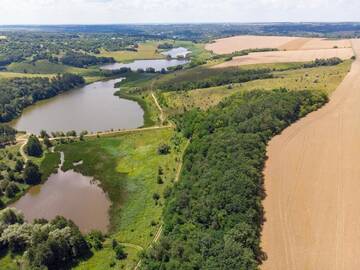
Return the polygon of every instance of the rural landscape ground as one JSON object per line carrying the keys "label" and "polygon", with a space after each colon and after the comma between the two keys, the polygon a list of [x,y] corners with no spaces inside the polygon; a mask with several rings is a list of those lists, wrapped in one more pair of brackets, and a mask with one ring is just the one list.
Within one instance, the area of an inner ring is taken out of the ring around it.
{"label": "rural landscape ground", "polygon": [[[66,27],[49,32],[40,29],[0,31],[0,209],[0,269],[12,270],[73,269],[86,270],[131,269],[162,270],[185,269],[308,270],[331,269],[337,270],[358,269],[360,265],[358,242],[360,221],[357,214],[360,210],[358,197],[360,172],[358,161],[360,129],[360,40],[355,38],[357,32],[312,33],[283,35],[283,31],[267,32],[257,25],[242,29],[239,36],[235,26],[224,30],[222,25],[161,26],[149,25],[115,31],[111,28],[103,32]],[[30,123],[35,131],[16,130],[19,120]],[[185,55],[165,55],[172,49],[186,51]],[[111,129],[97,128],[97,123],[109,121]],[[50,125],[37,116],[42,114],[52,118]],[[65,102],[72,98],[77,100],[76,109]],[[60,122],[66,129],[53,130],[53,124],[60,126]],[[134,128],[133,115],[141,120]],[[58,104],[67,108],[57,114]],[[47,189],[57,195],[43,196]],[[91,196],[90,190],[99,194],[100,199]],[[72,128],[84,125],[95,129]],[[104,118],[100,118],[105,111],[112,112]],[[58,218],[59,214],[74,221]],[[96,205],[104,205],[99,213]],[[23,215],[7,206],[23,211]]]}

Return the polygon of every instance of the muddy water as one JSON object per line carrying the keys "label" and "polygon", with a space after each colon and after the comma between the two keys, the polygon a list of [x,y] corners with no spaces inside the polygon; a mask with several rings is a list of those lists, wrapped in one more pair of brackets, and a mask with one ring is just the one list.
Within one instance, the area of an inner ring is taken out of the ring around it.
{"label": "muddy water", "polygon": [[114,129],[123,129],[136,128],[143,125],[143,110],[137,103],[132,101],[119,98],[113,95],[116,90],[114,84],[122,80],[116,79],[114,80],[96,82],[75,90],[59,95],[55,97],[35,104],[25,109],[21,116],[10,124],[18,130],[25,131],[30,133],[39,134],[42,129],[49,132],[56,131],[67,131],[74,130],[78,132],[85,130],[92,132],[103,131]]}
{"label": "muddy water", "polygon": [[[59,215],[72,220],[78,225],[81,231],[85,233],[95,229],[106,232],[109,225],[109,218],[108,211],[111,204],[107,196],[92,177],[87,177],[72,170],[64,172],[59,168],[57,173],[51,175],[44,184],[32,187],[26,195],[10,206],[20,210],[24,213],[26,220],[30,222],[37,218],[45,218],[50,220]],[[64,159],[62,152],[62,163]]]}

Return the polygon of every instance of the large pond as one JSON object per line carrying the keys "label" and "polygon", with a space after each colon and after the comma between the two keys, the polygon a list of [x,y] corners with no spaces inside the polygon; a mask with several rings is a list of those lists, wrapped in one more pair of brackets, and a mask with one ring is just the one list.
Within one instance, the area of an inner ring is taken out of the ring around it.
{"label": "large pond", "polygon": [[161,53],[164,55],[168,55],[172,58],[182,57],[186,58],[185,57],[192,52],[183,47],[177,47],[179,48],[174,48],[168,51],[164,52]]}
{"label": "large pond", "polygon": [[[93,178],[84,176],[72,170],[63,173],[61,166],[56,173],[51,175],[43,185],[34,186],[21,198],[9,207],[15,207],[23,212],[26,220],[31,222],[35,219],[40,218],[52,219],[59,215],[72,220],[78,225],[81,231],[85,233],[95,229],[106,232],[109,226],[109,216],[108,212],[111,204],[108,197]],[[61,153],[61,159],[63,164],[64,158],[63,153]]]}
{"label": "large pond", "polygon": [[116,80],[103,81],[90,84],[78,89],[73,90],[44,101],[39,102],[25,109],[21,116],[10,124],[18,130],[25,131],[38,135],[41,130],[45,130],[49,132],[56,131],[67,131],[74,130],[78,132],[85,130],[92,132],[103,131],[113,129],[136,128],[143,125],[143,109],[135,102],[113,96],[116,90],[114,85],[122,79],[114,79]]}
{"label": "large pond", "polygon": [[188,63],[188,60],[184,59],[158,59],[156,60],[137,60],[133,62],[125,64],[121,63],[115,63],[107,65],[102,66],[102,69],[109,70],[114,70],[119,69],[123,67],[127,67],[134,71],[141,69],[153,68],[157,71],[161,71],[163,69],[180,65],[184,65]]}

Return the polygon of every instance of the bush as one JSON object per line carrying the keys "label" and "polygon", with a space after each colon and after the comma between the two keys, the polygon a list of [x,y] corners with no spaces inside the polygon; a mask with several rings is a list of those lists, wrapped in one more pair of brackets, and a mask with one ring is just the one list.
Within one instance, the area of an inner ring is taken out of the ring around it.
{"label": "bush", "polygon": [[40,183],[41,181],[41,175],[39,167],[31,161],[27,161],[23,174],[23,178],[26,184],[31,185],[35,185]]}
{"label": "bush", "polygon": [[41,144],[37,137],[35,135],[31,135],[28,140],[27,144],[26,144],[24,149],[25,151],[29,156],[40,157],[42,156],[43,152]]}
{"label": "bush", "polygon": [[160,146],[159,144],[158,150],[158,154],[162,155],[166,155],[170,153],[170,146],[166,144],[161,144]]}
{"label": "bush", "polygon": [[114,249],[116,257],[116,259],[121,260],[126,259],[127,257],[127,253],[125,253],[123,246],[119,245],[117,245]]}

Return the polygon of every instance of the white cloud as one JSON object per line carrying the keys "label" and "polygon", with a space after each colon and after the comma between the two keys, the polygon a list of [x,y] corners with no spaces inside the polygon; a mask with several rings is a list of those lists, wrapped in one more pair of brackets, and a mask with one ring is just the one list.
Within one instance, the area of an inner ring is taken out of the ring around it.
{"label": "white cloud", "polygon": [[92,0],[0,0],[0,24],[66,24],[89,23],[142,23],[165,22],[243,22],[276,21],[360,21],[360,16],[358,10],[360,10],[360,4],[358,0],[167,0]]}

